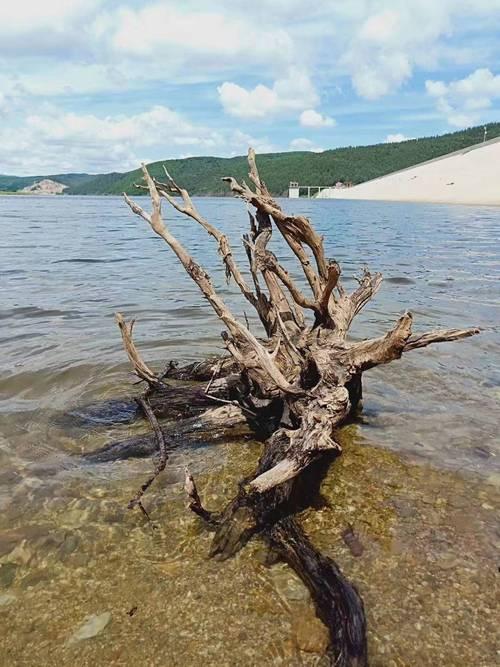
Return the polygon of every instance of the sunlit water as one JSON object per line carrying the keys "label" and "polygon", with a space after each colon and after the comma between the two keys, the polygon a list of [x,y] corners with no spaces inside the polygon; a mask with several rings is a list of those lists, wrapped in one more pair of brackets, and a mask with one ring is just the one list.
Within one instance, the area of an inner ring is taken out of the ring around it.
{"label": "sunlit water", "polygon": [[[258,459],[259,445],[249,440],[178,451],[146,500],[158,529],[146,525],[141,515],[125,510],[127,502],[152,465],[146,460],[91,467],[79,465],[73,455],[146,428],[143,424],[91,431],[59,427],[58,415],[76,405],[134,392],[113,316],[117,310],[137,319],[136,338],[146,359],[160,369],[169,359],[190,361],[221,350],[220,324],[163,242],[117,198],[0,197],[0,510],[0,622],[9,632],[0,642],[0,665],[132,665],[192,665],[317,664],[321,650],[321,635],[313,652],[304,651],[303,635],[315,635],[314,615],[306,592],[284,566],[263,567],[257,541],[229,563],[218,564],[205,560],[210,537],[185,509],[180,482],[186,463],[196,473],[207,504],[220,509]],[[344,463],[333,467],[323,490],[331,505],[305,516],[307,529],[324,551],[335,557],[363,591],[370,620],[370,647],[374,665],[494,665],[494,626],[489,627],[496,565],[494,561],[496,490],[499,478],[498,412],[500,401],[500,208],[303,200],[283,203],[287,208],[309,215],[325,239],[328,254],[341,262],[345,287],[352,288],[364,265],[385,275],[382,291],[355,323],[353,337],[384,334],[405,309],[413,311],[415,332],[442,327],[480,326],[481,336],[412,353],[402,360],[366,374],[362,421],[347,431]],[[212,275],[217,288],[239,316],[245,312],[256,332],[259,326],[233,286],[227,286],[213,241],[193,222],[167,211],[170,227]],[[244,204],[233,199],[200,199],[199,210],[230,237],[238,259],[245,263],[239,240],[247,221]],[[96,638],[67,644],[86,616],[110,611],[113,619]],[[367,549],[360,560],[352,557],[339,536],[348,521],[354,523],[363,535]],[[286,247],[275,237],[273,250],[286,262]],[[389,449],[403,455],[403,460],[384,451]],[[288,266],[299,281],[293,261]]]}

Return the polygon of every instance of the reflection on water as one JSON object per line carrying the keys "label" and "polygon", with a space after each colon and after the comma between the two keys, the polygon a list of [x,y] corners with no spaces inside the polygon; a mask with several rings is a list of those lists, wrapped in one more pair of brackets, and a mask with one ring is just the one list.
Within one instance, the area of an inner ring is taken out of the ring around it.
{"label": "reflection on water", "polygon": [[[10,631],[0,644],[0,665],[229,665],[317,665],[325,641],[304,588],[283,564],[267,568],[257,540],[232,561],[220,565],[206,559],[210,537],[185,508],[180,484],[185,463],[197,474],[206,504],[219,509],[234,492],[238,478],[251,470],[260,452],[257,442],[232,442],[177,451],[146,500],[157,527],[155,531],[125,505],[150,467],[148,460],[101,466],[78,466],[71,455],[145,428],[142,424],[90,431],[61,428],[53,417],[74,405],[129,394],[128,373],[112,314],[117,310],[138,318],[137,338],[148,361],[162,364],[169,358],[191,360],[219,350],[221,327],[165,247],[117,198],[0,198],[1,249],[0,256],[0,623]],[[367,375],[362,423],[345,431],[346,454],[324,481],[325,508],[305,514],[305,526],[317,544],[336,559],[363,591],[369,616],[373,665],[494,665],[493,593],[496,575],[494,510],[498,507],[498,477],[497,415],[500,398],[499,312],[500,218],[499,209],[333,201],[292,202],[311,218],[327,240],[328,253],[341,262],[348,287],[365,264],[387,276],[380,295],[356,323],[355,337],[383,334],[407,306],[415,313],[415,329],[478,325],[485,331],[474,339],[418,352]],[[172,228],[208,269],[224,297],[240,315],[245,307],[232,286],[227,286],[211,240],[193,223],[168,212]],[[229,199],[202,199],[198,207],[237,243],[246,219],[242,203]],[[87,617],[109,613],[112,618],[93,639],[70,642]],[[358,527],[366,548],[362,558],[352,557],[339,536],[349,521]],[[276,238],[275,249],[280,259],[288,254]],[[382,448],[405,453],[406,463]]]}

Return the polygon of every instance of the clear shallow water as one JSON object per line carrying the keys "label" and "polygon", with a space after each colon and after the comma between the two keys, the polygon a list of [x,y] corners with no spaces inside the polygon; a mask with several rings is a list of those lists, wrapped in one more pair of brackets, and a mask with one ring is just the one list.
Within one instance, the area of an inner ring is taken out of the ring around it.
{"label": "clear shallow water", "polygon": [[[82,469],[68,455],[145,428],[141,424],[96,432],[62,431],[52,417],[76,404],[131,393],[130,378],[113,316],[116,310],[137,318],[136,338],[147,360],[162,366],[169,358],[189,361],[219,350],[221,327],[163,243],[116,198],[0,198],[0,619],[11,631],[0,647],[0,664],[112,664],[193,665],[316,664],[317,654],[303,651],[298,636],[315,631],[297,627],[300,618],[315,623],[307,594],[284,567],[263,568],[255,542],[228,565],[205,561],[210,538],[185,510],[181,487],[183,466],[189,464],[209,505],[218,508],[234,493],[237,480],[252,469],[260,451],[256,442],[238,442],[176,453],[147,502],[160,529],[153,531],[125,505],[150,468],[150,462],[140,461]],[[369,610],[371,651],[374,665],[437,664],[450,665],[493,664],[492,629],[488,630],[495,574],[495,490],[482,482],[498,484],[500,376],[499,329],[500,209],[333,201],[284,202],[311,217],[326,239],[328,252],[342,264],[345,286],[352,287],[364,264],[386,276],[381,292],[357,321],[352,335],[360,337],[383,334],[407,307],[415,314],[414,331],[443,327],[478,326],[485,330],[479,337],[410,354],[401,361],[366,374],[363,422],[347,433],[349,442],[341,469],[333,467],[323,489],[331,507],[305,516],[307,528],[322,549],[334,556],[361,587]],[[211,240],[194,223],[167,212],[172,229],[198,257],[236,312],[251,315],[232,286],[227,286]],[[230,199],[201,199],[198,208],[231,237],[237,256],[246,215],[243,203]],[[72,648],[66,642],[88,614],[111,612],[113,621],[98,638]],[[339,537],[347,520],[356,523],[367,545],[367,556],[357,561],[350,556]],[[404,454],[415,466],[385,454],[384,447]],[[276,254],[286,257],[286,249],[274,239]],[[467,650],[474,659],[460,663]],[[441,637],[452,637],[445,649]],[[138,616],[126,614],[137,605]],[[256,646],[254,636],[267,638]]]}
{"label": "clear shallow water", "polygon": [[[1,245],[0,250],[0,375],[0,419],[9,426],[28,420],[31,429],[50,412],[121,390],[126,384],[124,356],[113,318],[116,310],[137,318],[136,335],[146,359],[163,364],[167,359],[191,360],[221,349],[219,323],[161,239],[152,235],[146,224],[132,215],[120,198],[69,198],[1,197],[0,202]],[[341,263],[345,284],[354,289],[355,279],[365,265],[385,275],[382,291],[356,322],[352,334],[361,337],[384,334],[407,307],[415,314],[414,331],[443,327],[480,326],[482,335],[460,343],[441,345],[405,356],[405,360],[366,374],[363,430],[372,441],[432,461],[437,465],[491,474],[498,464],[497,412],[500,405],[500,209],[492,208],[333,201],[293,201],[293,208],[311,216],[318,230],[325,235],[327,251]],[[169,211],[172,229],[201,261],[236,312],[252,315],[232,286],[227,286],[212,240],[194,223]],[[233,239],[233,247],[243,262],[239,239],[246,221],[243,203],[229,199],[200,199],[200,210]],[[277,237],[273,244],[279,256],[288,257]],[[37,452],[53,447],[48,440]]]}

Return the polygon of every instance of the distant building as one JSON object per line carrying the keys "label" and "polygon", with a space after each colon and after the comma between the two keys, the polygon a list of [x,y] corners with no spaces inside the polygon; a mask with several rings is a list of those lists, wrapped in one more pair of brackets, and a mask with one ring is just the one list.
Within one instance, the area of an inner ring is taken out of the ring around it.
{"label": "distant building", "polygon": [[330,186],[306,185],[299,185],[299,183],[291,180],[289,184],[288,195],[289,198],[299,198],[301,189],[303,192],[303,196],[309,198],[316,198],[322,190],[331,189]]}
{"label": "distant building", "polygon": [[298,182],[290,181],[289,186],[289,192],[288,197],[291,198],[299,198],[299,184]]}

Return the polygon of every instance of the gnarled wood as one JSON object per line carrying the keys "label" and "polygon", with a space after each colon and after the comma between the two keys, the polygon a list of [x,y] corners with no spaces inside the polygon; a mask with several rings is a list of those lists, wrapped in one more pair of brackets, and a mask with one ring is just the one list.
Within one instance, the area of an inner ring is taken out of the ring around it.
{"label": "gnarled wood", "polygon": [[162,431],[147,399],[140,397],[137,401],[152,427],[156,440],[157,447],[159,452],[159,457],[153,473],[141,486],[135,497],[131,499],[128,505],[129,509],[133,509],[137,505],[149,520],[149,516],[142,503],[142,498],[149,487],[165,468],[168,460],[168,451],[164,433]]}
{"label": "gnarled wood", "polygon": [[[175,378],[180,377],[185,380],[196,379],[210,380],[209,393],[207,390],[208,384],[202,383],[182,385],[178,383],[166,385],[164,382],[159,386],[147,391],[147,399],[156,418],[163,420],[173,420],[182,419],[199,414],[208,408],[214,406],[222,401],[233,402],[239,394],[241,383],[240,376],[235,374],[214,378],[214,371],[222,367],[214,363],[194,364],[173,369],[169,377]],[[133,396],[120,399],[108,399],[76,407],[65,413],[56,417],[55,422],[64,428],[101,428],[121,424],[129,424],[145,417]],[[231,370],[231,366],[226,366],[221,373]]]}
{"label": "gnarled wood", "polygon": [[[181,446],[220,441],[248,431],[248,418],[242,410],[234,405],[226,405],[209,409],[194,417],[168,423],[161,426],[161,430],[168,450],[175,449]],[[107,463],[130,458],[143,458],[151,456],[157,453],[159,449],[158,438],[151,432],[112,442],[98,449],[81,454],[80,458],[84,463],[92,464]]]}
{"label": "gnarled wood", "polygon": [[[323,240],[305,216],[287,214],[270,194],[258,171],[254,150],[250,149],[248,156],[250,186],[231,177],[224,177],[232,192],[255,210],[249,215],[250,228],[243,241],[251,272],[247,278],[236,262],[227,237],[199,214],[188,193],[166,171],[167,183],[153,180],[144,164],[142,170],[153,208],[150,214],[124,194],[128,206],[166,242],[226,328],[222,335],[230,357],[220,363],[202,364],[199,376],[210,380],[210,392],[217,386],[214,378],[234,372],[236,380],[219,381],[220,394],[212,400],[226,401],[223,425],[216,408],[181,423],[181,432],[195,434],[196,425],[214,429],[213,437],[243,423],[267,436],[255,473],[241,481],[235,497],[219,512],[205,511],[192,476],[187,473],[186,486],[191,508],[215,530],[210,555],[222,560],[236,553],[252,536],[260,533],[300,576],[310,590],[320,618],[327,624],[331,636],[330,664],[349,667],[366,665],[366,624],[362,602],[354,586],[345,579],[335,563],[317,551],[292,517],[299,507],[306,507],[319,487],[319,467],[341,454],[336,433],[358,408],[362,392],[362,373],[374,367],[399,359],[404,353],[438,342],[458,340],[478,333],[478,329],[453,329],[412,335],[412,315],[406,312],[388,334],[361,342],[352,342],[348,336],[353,320],[378,292],[383,276],[365,270],[356,289],[350,294],[343,288],[339,264],[326,257]],[[162,200],[200,225],[216,241],[228,278],[232,278],[263,324],[265,340],[260,339],[238,320],[218,293],[207,273],[170,231],[162,215]],[[166,377],[175,377],[175,367],[158,376],[141,361],[131,338],[132,331],[123,324],[125,348],[137,374],[152,387],[151,400],[167,390],[156,385]],[[305,291],[290,275],[270,249],[274,229],[279,232],[298,261],[308,286]],[[156,446],[142,437],[136,442],[119,443],[87,456],[90,461],[106,460],[131,452],[143,452]]]}
{"label": "gnarled wood", "polygon": [[193,259],[182,245],[167,228],[162,217],[160,195],[153,180],[143,164],[142,170],[151,195],[153,206],[153,213],[148,214],[124,193],[124,197],[133,212],[139,215],[149,223],[155,233],[162,237],[175,253],[188,274],[198,286],[215,311],[217,315],[226,325],[233,338],[238,344],[230,350],[234,357],[236,348],[242,352],[237,359],[240,366],[244,366],[257,383],[266,387],[267,393],[271,395],[277,390],[300,395],[300,390],[290,384],[265,348],[246,327],[237,320],[215,290],[208,275],[198,263]]}
{"label": "gnarled wood", "polygon": [[330,645],[328,653],[334,667],[366,667],[368,663],[365,614],[363,602],[356,588],[348,581],[334,561],[318,552],[294,519],[288,517],[276,523],[267,533],[271,546],[297,573],[309,590],[319,618],[324,622],[330,633]]}
{"label": "gnarled wood", "polygon": [[158,387],[162,385],[160,378],[149,367],[143,360],[133,340],[133,331],[135,320],[131,320],[128,324],[121,313],[116,313],[115,318],[121,333],[125,350],[135,373],[140,379],[146,381],[150,388]]}

